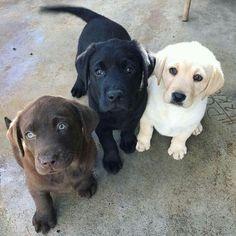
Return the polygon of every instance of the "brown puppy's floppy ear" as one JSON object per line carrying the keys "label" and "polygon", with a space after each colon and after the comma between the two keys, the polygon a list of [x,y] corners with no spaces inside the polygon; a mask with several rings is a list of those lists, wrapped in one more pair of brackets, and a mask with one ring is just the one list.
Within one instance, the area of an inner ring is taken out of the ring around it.
{"label": "brown puppy's floppy ear", "polygon": [[8,130],[12,121],[7,117],[4,117],[5,123]]}
{"label": "brown puppy's floppy ear", "polygon": [[78,75],[79,78],[83,81],[85,86],[85,88],[86,92],[88,88],[89,74],[89,62],[91,57],[95,51],[96,49],[96,45],[95,43],[91,43],[86,50],[76,58],[76,60],[75,64]]}
{"label": "brown puppy's floppy ear", "polygon": [[6,126],[10,125],[9,126],[9,128],[7,132],[7,136],[11,144],[16,161],[17,159],[18,164],[22,166],[21,157],[24,157],[24,149],[22,143],[22,135],[19,126],[19,118],[17,117],[11,122],[6,116],[5,118]]}
{"label": "brown puppy's floppy ear", "polygon": [[83,132],[87,141],[90,141],[91,137],[91,133],[94,131],[97,126],[99,122],[99,117],[97,113],[92,109],[86,106],[82,105],[75,101],[72,101],[73,105],[76,107],[80,117],[82,125]]}
{"label": "brown puppy's floppy ear", "polygon": [[213,94],[219,90],[219,89],[223,87],[224,83],[224,75],[219,62],[217,60],[217,65],[213,66],[212,69],[212,73],[208,81],[208,83],[204,91],[203,92],[203,99]]}
{"label": "brown puppy's floppy ear", "polygon": [[134,44],[137,49],[141,54],[142,58],[142,65],[143,75],[141,84],[140,88],[146,88],[148,84],[148,79],[151,75],[155,67],[156,61],[156,60],[153,54],[149,52],[140,44],[135,40],[132,40],[131,43],[135,43]]}
{"label": "brown puppy's floppy ear", "polygon": [[157,78],[158,84],[159,85],[163,76],[163,72],[165,67],[166,59],[167,56],[166,55],[165,49],[164,49],[160,51],[156,54],[156,63],[155,70],[154,72]]}

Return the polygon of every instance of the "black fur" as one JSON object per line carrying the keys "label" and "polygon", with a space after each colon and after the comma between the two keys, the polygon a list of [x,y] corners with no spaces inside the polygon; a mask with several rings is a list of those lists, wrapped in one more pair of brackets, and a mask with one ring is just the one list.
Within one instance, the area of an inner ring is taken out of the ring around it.
{"label": "black fur", "polygon": [[116,174],[122,167],[122,163],[117,146],[112,133],[113,130],[121,130],[120,148],[127,153],[134,153],[137,140],[134,132],[137,125],[146,106],[147,98],[147,78],[151,75],[155,65],[155,59],[139,44],[134,40],[132,40],[126,30],[120,25],[113,21],[90,10],[80,7],[54,6],[52,7],[45,7],[41,9],[45,12],[65,12],[73,14],[81,18],[87,23],[82,32],[79,39],[76,59],[77,79],[71,91],[73,97],[80,97],[88,92],[89,101],[89,105],[99,113],[100,121],[96,131],[104,151],[103,163],[106,171]]}

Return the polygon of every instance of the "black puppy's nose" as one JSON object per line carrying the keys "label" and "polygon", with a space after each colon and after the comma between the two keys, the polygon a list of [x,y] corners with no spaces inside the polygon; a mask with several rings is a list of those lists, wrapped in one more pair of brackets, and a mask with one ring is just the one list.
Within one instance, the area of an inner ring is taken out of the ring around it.
{"label": "black puppy's nose", "polygon": [[177,103],[180,103],[184,101],[186,97],[186,95],[178,92],[174,92],[173,94],[172,92],[172,100]]}
{"label": "black puppy's nose", "polygon": [[113,90],[108,92],[107,93],[107,97],[110,102],[113,102],[119,100],[123,97],[123,92],[120,90]]}
{"label": "black puppy's nose", "polygon": [[58,155],[43,155],[42,157],[41,155],[39,159],[41,164],[46,167],[48,166],[52,166],[56,164],[57,156]]}

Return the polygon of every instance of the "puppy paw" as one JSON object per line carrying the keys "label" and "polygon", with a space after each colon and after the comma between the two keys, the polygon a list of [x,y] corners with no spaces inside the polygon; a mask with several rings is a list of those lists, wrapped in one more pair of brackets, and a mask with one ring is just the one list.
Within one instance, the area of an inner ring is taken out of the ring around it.
{"label": "puppy paw", "polygon": [[139,139],[136,146],[136,150],[139,152],[142,152],[150,149],[150,142],[144,142],[140,140]]}
{"label": "puppy paw", "polygon": [[[90,178],[88,183],[87,183],[82,187],[78,190],[80,196],[83,197],[90,198],[96,193],[97,189],[97,182],[96,180],[92,175],[91,178]],[[83,183],[82,184],[83,186]]]}
{"label": "puppy paw", "polygon": [[200,134],[202,132],[203,128],[203,126],[201,124],[201,122],[193,132],[192,134],[196,136]]}
{"label": "puppy paw", "polygon": [[113,153],[113,155],[111,154],[105,156],[104,154],[103,162],[103,166],[106,171],[112,174],[114,174],[118,173],[123,166],[123,162],[122,161],[118,155]]}
{"label": "puppy paw", "polygon": [[184,145],[177,145],[171,144],[170,148],[168,150],[168,154],[174,158],[175,160],[179,160],[183,159],[184,156],[187,152],[187,147]]}
{"label": "puppy paw", "polygon": [[135,135],[133,135],[129,137],[125,137],[125,136],[121,138],[120,143],[120,148],[126,153],[133,153],[135,150],[136,145],[137,141],[137,139]]}
{"label": "puppy paw", "polygon": [[75,85],[72,89],[71,92],[72,96],[75,97],[79,98],[85,95],[86,94],[86,90],[83,88],[79,87]]}
{"label": "puppy paw", "polygon": [[45,234],[52,228],[54,228],[57,223],[56,213],[53,209],[52,212],[43,214],[37,211],[35,213],[32,220],[33,225],[35,228],[35,230],[37,233],[42,232],[44,234]]}

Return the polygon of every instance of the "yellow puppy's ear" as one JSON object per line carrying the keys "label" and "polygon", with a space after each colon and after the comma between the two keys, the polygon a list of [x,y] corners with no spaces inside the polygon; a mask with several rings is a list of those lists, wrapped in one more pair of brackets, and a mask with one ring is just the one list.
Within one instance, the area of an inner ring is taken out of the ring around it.
{"label": "yellow puppy's ear", "polygon": [[223,87],[224,83],[224,75],[219,62],[217,61],[218,62],[217,65],[212,67],[212,73],[210,77],[207,85],[204,91],[203,92],[203,98],[209,97],[208,96],[213,94],[219,90],[219,89]]}
{"label": "yellow puppy's ear", "polygon": [[158,84],[159,85],[161,81],[163,74],[164,69],[166,61],[166,54],[165,49],[164,49],[160,51],[156,54],[155,58],[156,56],[156,63],[154,72],[157,78]]}

